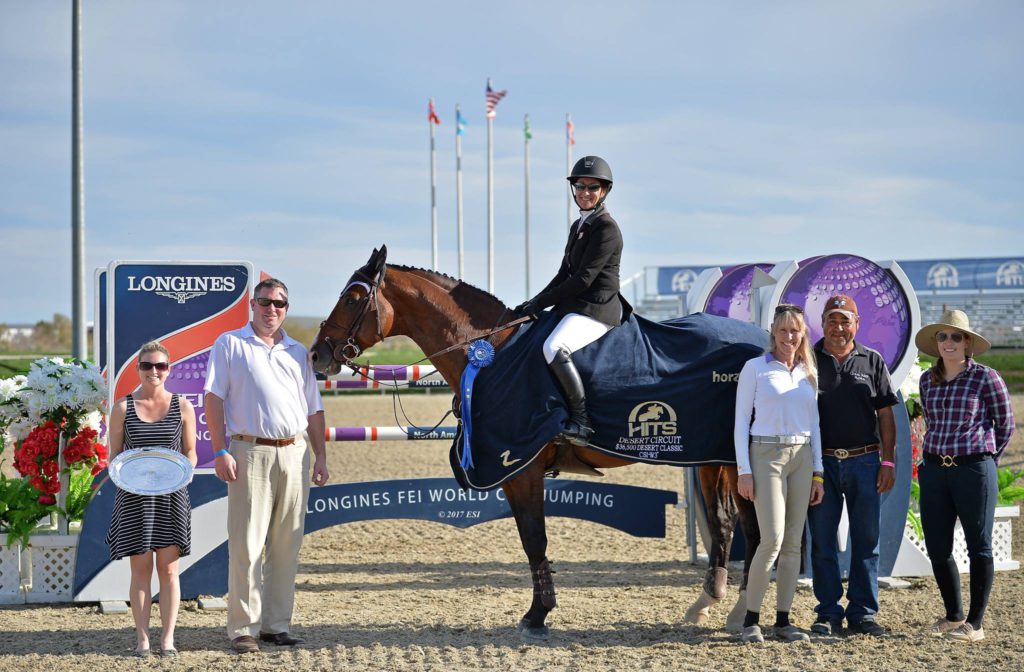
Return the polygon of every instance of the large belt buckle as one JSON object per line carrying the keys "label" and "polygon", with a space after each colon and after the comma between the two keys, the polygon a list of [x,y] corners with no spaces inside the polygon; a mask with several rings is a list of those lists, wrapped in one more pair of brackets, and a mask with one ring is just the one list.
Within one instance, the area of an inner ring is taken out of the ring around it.
{"label": "large belt buckle", "polygon": [[940,463],[942,467],[951,467],[956,466],[955,456],[951,455],[942,455],[941,458],[941,463]]}
{"label": "large belt buckle", "polygon": [[849,450],[841,448],[836,448],[838,449],[834,449],[833,454],[834,457],[839,460],[846,460],[849,456]]}

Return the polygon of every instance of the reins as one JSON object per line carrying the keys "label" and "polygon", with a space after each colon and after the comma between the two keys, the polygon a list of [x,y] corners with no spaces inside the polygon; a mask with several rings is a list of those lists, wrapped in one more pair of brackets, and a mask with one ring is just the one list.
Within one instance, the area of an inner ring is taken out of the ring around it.
{"label": "reins", "polygon": [[[341,349],[341,364],[359,375],[380,385],[393,387],[393,412],[396,422],[401,422],[398,416],[399,407],[406,422],[410,427],[412,424],[401,403],[400,392],[401,386],[396,379],[388,380],[383,380],[370,374],[370,366],[360,367],[354,364],[351,359],[344,350],[350,345],[354,345],[352,335],[355,331],[351,332],[345,347]],[[411,367],[461,348],[465,347],[477,340],[490,337],[497,333],[532,320],[534,316],[525,316],[516,319],[453,345],[425,357],[410,364],[404,365],[407,369]],[[365,317],[371,298],[376,296],[376,283],[372,283],[373,289],[366,298],[366,305],[352,325],[357,329]],[[443,417],[430,429],[426,433],[434,432],[448,417],[454,413],[454,401],[453,408],[447,411]],[[338,349],[334,347],[332,354],[337,360]],[[357,353],[353,356],[359,356],[361,350],[356,346]],[[411,433],[405,430],[406,436]],[[433,375],[436,371],[426,375]]]}
{"label": "reins", "polygon": [[488,338],[491,336],[504,330],[532,320],[533,316],[524,316],[494,328],[484,333],[467,340],[462,341],[423,358],[412,364],[415,365],[445,354],[468,345],[474,341],[484,338]]}

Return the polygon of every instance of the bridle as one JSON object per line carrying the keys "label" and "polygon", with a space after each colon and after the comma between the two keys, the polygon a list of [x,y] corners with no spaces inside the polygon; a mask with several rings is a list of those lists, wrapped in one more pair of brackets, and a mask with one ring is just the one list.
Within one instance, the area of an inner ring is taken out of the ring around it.
{"label": "bridle", "polygon": [[341,342],[328,336],[324,336],[323,340],[330,349],[334,359],[344,365],[355,370],[359,370],[351,361],[361,355],[362,349],[355,340],[355,335],[361,328],[365,319],[370,312],[375,312],[377,332],[377,339],[374,343],[384,340],[378,291],[383,281],[384,269],[380,270],[375,278],[371,278],[361,271],[356,271],[349,283],[341,292],[339,299],[355,284],[367,287],[367,294],[360,302],[359,310],[352,322],[347,328],[330,321],[330,317],[319,324],[321,333],[325,326],[331,326],[344,332],[345,341]]}
{"label": "bridle", "polygon": [[[384,339],[379,301],[379,289],[382,285],[386,267],[377,274],[376,278],[371,278],[361,271],[356,271],[339,296],[339,300],[355,283],[368,288],[367,295],[361,300],[359,310],[351,324],[347,327],[331,322],[330,317],[319,324],[321,333],[326,325],[343,331],[344,342],[325,335],[323,340],[330,350],[334,360],[354,371],[373,380],[368,371],[356,365],[353,360],[362,354],[362,349],[355,340],[355,335],[361,328],[369,312],[375,313],[377,330],[375,343]],[[533,316],[523,316],[501,325],[467,340],[457,343],[425,357],[409,366],[415,365],[469,345],[473,341],[490,336],[533,319]]]}

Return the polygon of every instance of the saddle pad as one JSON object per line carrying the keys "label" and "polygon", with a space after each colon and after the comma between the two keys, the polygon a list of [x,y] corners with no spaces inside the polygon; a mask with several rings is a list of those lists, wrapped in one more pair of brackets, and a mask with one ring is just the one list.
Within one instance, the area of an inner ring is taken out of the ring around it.
{"label": "saddle pad", "polygon": [[[685,466],[710,463],[734,463],[733,429],[737,378],[744,362],[765,352],[769,335],[758,326],[728,318],[699,313],[658,324],[632,314],[626,322],[572,355],[587,391],[587,407],[595,433],[591,442],[593,449],[639,462]],[[464,487],[483,490],[493,488],[526,468],[546,444],[559,434],[568,417],[564,398],[543,357],[541,346],[561,317],[548,311],[520,329],[497,354],[494,363],[480,371],[474,386],[472,408],[472,469],[460,468],[462,445],[461,428],[449,454],[454,474]]]}

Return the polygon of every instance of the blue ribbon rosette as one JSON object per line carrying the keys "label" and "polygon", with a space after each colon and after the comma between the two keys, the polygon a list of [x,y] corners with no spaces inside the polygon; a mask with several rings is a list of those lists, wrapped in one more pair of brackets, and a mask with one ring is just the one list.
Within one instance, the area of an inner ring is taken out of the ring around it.
{"label": "blue ribbon rosette", "polygon": [[495,350],[492,344],[485,340],[478,340],[471,343],[467,354],[468,364],[464,370],[460,380],[461,410],[463,429],[463,451],[461,456],[460,465],[464,470],[474,468],[471,450],[471,434],[472,412],[471,408],[472,392],[474,381],[481,368],[485,367],[493,362],[495,355]]}

